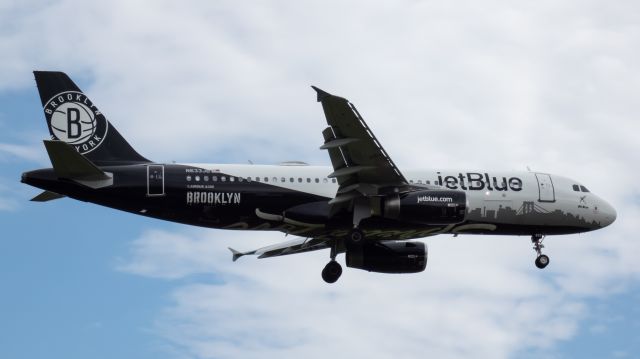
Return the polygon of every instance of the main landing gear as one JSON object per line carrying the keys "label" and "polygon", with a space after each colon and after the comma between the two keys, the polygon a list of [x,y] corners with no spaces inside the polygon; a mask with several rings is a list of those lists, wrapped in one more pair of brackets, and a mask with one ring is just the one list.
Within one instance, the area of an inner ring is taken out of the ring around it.
{"label": "main landing gear", "polygon": [[348,234],[347,241],[348,246],[362,246],[364,242],[365,238],[364,232],[360,229],[360,228],[356,227],[352,229],[351,229]]}
{"label": "main landing gear", "polygon": [[[335,259],[338,252],[338,239],[332,239],[331,256],[331,260],[324,268],[322,272],[322,277],[325,282],[330,283],[335,283],[340,277],[342,273],[342,267]],[[347,235],[344,240],[347,248],[358,248],[363,246],[365,241],[365,236],[363,231],[359,227],[354,227]]]}
{"label": "main landing gear", "polygon": [[342,268],[340,264],[333,258],[325,267],[322,271],[322,277],[324,281],[331,284],[336,282],[340,277],[342,273]]}
{"label": "main landing gear", "polygon": [[337,246],[338,242],[337,239],[333,239],[333,244],[331,248],[331,255],[330,253],[331,258],[330,262],[326,265],[322,271],[322,276],[323,280],[327,283],[335,283],[340,277],[342,273],[342,267],[335,259],[337,255]]}
{"label": "main landing gear", "polygon": [[531,240],[534,246],[533,249],[537,252],[537,257],[535,261],[536,268],[542,269],[546,267],[549,263],[549,256],[542,254],[542,250],[544,246],[542,242],[546,236],[539,234],[535,234],[537,235],[532,235]]}

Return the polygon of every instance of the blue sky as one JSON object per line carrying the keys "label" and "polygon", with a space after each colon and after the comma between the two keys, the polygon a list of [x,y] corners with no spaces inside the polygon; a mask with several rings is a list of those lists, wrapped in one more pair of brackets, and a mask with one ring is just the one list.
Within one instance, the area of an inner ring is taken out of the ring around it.
{"label": "blue sky", "polygon": [[[66,1],[0,2],[0,223],[5,233],[0,240],[0,318],[0,356],[13,358],[56,357],[76,358],[151,357],[155,358],[342,357],[346,354],[383,358],[400,352],[405,357],[584,358],[638,358],[640,354],[640,242],[636,233],[640,204],[636,108],[640,82],[638,70],[640,7],[632,1],[603,5],[596,1],[526,2],[429,2],[371,3],[322,1],[296,5],[275,1],[239,8],[235,2],[114,2],[107,4]],[[618,222],[600,232],[547,239],[551,264],[543,273],[534,268],[529,239],[464,236],[429,238],[430,262],[424,274],[393,276],[347,270],[336,286],[326,286],[318,276],[328,254],[314,253],[275,260],[244,259],[233,264],[226,248],[251,249],[284,240],[281,234],[230,232],[193,228],[136,216],[67,199],[42,204],[27,201],[39,191],[19,183],[20,173],[49,165],[41,140],[48,135],[32,73],[35,68],[67,71],[137,150],[157,161],[276,163],[283,160],[302,160],[315,164],[329,164],[319,146],[324,119],[310,84],[352,99],[400,168],[435,167],[522,169],[526,167],[576,178],[618,208]]]}

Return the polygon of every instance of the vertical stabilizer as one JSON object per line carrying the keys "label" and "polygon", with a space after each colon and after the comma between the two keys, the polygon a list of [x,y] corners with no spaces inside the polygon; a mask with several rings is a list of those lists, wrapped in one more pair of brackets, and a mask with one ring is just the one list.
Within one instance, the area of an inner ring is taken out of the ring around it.
{"label": "vertical stabilizer", "polygon": [[88,98],[64,72],[34,71],[35,78],[52,140],[62,141],[70,145],[78,152],[86,157],[93,163],[99,166],[142,163],[151,162],[135,151],[105,117],[92,101]]}

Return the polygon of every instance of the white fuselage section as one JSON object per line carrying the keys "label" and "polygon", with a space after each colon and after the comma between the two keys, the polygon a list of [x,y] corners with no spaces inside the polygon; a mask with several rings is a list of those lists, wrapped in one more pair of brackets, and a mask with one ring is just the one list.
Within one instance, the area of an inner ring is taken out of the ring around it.
{"label": "white fuselage section", "polygon": [[[402,175],[412,184],[425,186],[425,189],[448,189],[465,191],[467,198],[467,219],[475,222],[500,223],[523,225],[559,225],[567,221],[606,226],[615,220],[615,210],[608,203],[589,191],[579,182],[562,176],[531,172],[508,172],[453,170],[405,170]],[[287,165],[196,164],[186,164],[211,171],[212,175],[206,177],[206,181],[253,181],[325,197],[330,199],[335,197],[338,186],[336,179],[326,177],[334,170],[327,166]],[[192,176],[188,181],[204,183],[206,176]],[[216,176],[218,172],[227,175]]]}

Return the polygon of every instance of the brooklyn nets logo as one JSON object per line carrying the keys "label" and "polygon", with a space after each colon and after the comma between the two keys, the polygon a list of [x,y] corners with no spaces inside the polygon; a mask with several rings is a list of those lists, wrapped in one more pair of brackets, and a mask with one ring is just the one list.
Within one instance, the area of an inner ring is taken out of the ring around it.
{"label": "brooklyn nets logo", "polygon": [[45,104],[44,110],[48,125],[53,139],[63,141],[75,147],[78,152],[82,154],[88,153],[100,146],[107,134],[108,128],[108,123],[106,119],[91,101],[82,93],[74,91],[67,91],[54,96]]}

